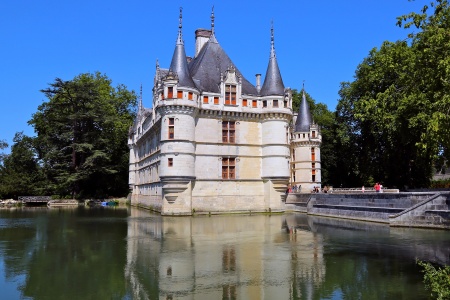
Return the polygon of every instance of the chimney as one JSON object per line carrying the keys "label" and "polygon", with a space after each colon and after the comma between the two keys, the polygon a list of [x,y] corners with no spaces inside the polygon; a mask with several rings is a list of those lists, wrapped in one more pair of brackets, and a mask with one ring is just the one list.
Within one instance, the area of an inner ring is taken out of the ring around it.
{"label": "chimney", "polygon": [[256,88],[259,93],[261,88],[260,82],[261,80],[261,74],[257,74],[255,75],[256,77]]}
{"label": "chimney", "polygon": [[195,56],[193,57],[196,57],[201,50],[204,45],[209,39],[211,35],[212,31],[207,29],[197,29],[195,32]]}

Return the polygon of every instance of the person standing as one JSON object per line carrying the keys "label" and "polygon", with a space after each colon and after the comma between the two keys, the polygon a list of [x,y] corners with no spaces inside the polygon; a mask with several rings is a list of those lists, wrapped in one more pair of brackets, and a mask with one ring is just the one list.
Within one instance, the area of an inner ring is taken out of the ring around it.
{"label": "person standing", "polygon": [[377,182],[374,187],[375,190],[378,194],[380,191],[381,187],[379,183]]}

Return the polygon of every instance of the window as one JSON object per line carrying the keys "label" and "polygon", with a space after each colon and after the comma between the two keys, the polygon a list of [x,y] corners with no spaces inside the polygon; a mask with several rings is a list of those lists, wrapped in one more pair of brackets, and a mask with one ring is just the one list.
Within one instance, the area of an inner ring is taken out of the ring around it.
{"label": "window", "polygon": [[168,87],[168,97],[169,99],[173,98],[173,87]]}
{"label": "window", "polygon": [[219,97],[214,97],[214,104],[217,105],[219,104]]}
{"label": "window", "polygon": [[247,99],[243,99],[242,102],[242,106],[247,107],[248,106]]}
{"label": "window", "polygon": [[203,99],[203,103],[207,103],[206,104],[209,102],[208,97],[209,96],[204,96]]}
{"label": "window", "polygon": [[315,179],[316,177],[313,173],[312,178],[312,182],[313,182],[317,181]]}
{"label": "window", "polygon": [[193,100],[193,92],[189,92],[188,95],[188,100]]}
{"label": "window", "polygon": [[295,153],[295,149],[294,148],[292,152],[293,156],[293,160],[295,161],[296,157]]}
{"label": "window", "polygon": [[312,169],[315,170],[315,163],[312,163]]}
{"label": "window", "polygon": [[225,104],[228,105],[236,105],[236,86],[234,85],[228,85],[228,83],[225,87]]}
{"label": "window", "polygon": [[278,107],[278,100],[273,100],[273,107]]}
{"label": "window", "polygon": [[315,132],[316,131],[312,131],[312,138],[315,138],[316,137]]}
{"label": "window", "polygon": [[266,108],[267,106],[267,102],[265,99],[263,102],[263,108]]}
{"label": "window", "polygon": [[169,133],[168,138],[170,139],[174,139],[174,118],[169,118],[169,125],[168,130],[169,128]]}
{"label": "window", "polygon": [[183,97],[183,92],[181,91],[177,91],[177,97],[178,99],[182,99]]}
{"label": "window", "polygon": [[235,143],[235,122],[233,121],[223,121],[222,124],[222,142],[225,143]]}
{"label": "window", "polygon": [[315,161],[315,148],[311,148],[311,160],[314,161]]}
{"label": "window", "polygon": [[284,101],[284,107],[287,108],[288,106],[288,101]]}
{"label": "window", "polygon": [[168,158],[168,167],[173,167],[173,158]]}
{"label": "window", "polygon": [[235,158],[222,158],[222,179],[235,179]]}
{"label": "window", "polygon": [[257,100],[253,100],[252,103],[252,107],[255,108],[257,107]]}

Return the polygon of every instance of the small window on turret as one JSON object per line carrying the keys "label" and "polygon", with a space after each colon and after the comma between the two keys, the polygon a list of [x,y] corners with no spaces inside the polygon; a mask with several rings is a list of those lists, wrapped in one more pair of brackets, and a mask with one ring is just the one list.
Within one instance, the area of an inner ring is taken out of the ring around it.
{"label": "small window on turret", "polygon": [[284,101],[284,107],[287,108],[288,108],[288,101]]}
{"label": "small window on turret", "polygon": [[183,92],[181,91],[177,91],[177,97],[178,99],[182,99],[183,97]]}
{"label": "small window on turret", "polygon": [[257,107],[257,100],[253,100],[252,103],[252,107],[255,108]]}
{"label": "small window on turret", "polygon": [[242,106],[247,107],[248,105],[247,99],[243,99],[242,102]]}
{"label": "small window on turret", "polygon": [[278,107],[278,100],[273,100],[273,107]]}
{"label": "small window on turret", "polygon": [[168,158],[168,167],[173,167],[173,158]]}
{"label": "small window on turret", "polygon": [[188,98],[189,100],[193,100],[193,92],[189,92],[188,94]]}
{"label": "small window on turret", "polygon": [[267,102],[265,99],[263,102],[263,108],[266,108],[267,106]]}
{"label": "small window on turret", "polygon": [[169,99],[173,98],[173,87],[168,87],[168,97]]}
{"label": "small window on turret", "polygon": [[169,122],[168,133],[169,131],[168,138],[170,139],[174,139],[174,118],[169,118]]}
{"label": "small window on turret", "polygon": [[312,131],[312,138],[315,138],[315,131]]}
{"label": "small window on turret", "polygon": [[219,104],[219,97],[214,97],[214,104],[217,105]]}
{"label": "small window on turret", "polygon": [[203,103],[207,104],[209,101],[209,100],[208,96],[204,96],[203,99]]}

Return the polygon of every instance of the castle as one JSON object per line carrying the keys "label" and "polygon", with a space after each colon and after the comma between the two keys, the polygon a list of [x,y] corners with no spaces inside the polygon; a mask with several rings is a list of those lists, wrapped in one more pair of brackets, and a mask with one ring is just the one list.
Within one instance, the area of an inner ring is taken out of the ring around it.
{"label": "castle", "polygon": [[273,25],[271,31],[270,57],[262,86],[260,73],[256,75],[256,86],[249,82],[236,67],[217,41],[214,26],[214,12],[211,17],[211,30],[196,29],[195,54],[193,58],[187,57],[182,36],[182,17],[180,9],[180,19],[177,40],[169,69],[160,68],[157,62],[153,91],[153,104],[151,108],[144,108],[141,94],[136,119],[130,131],[128,143],[130,150],[129,181],[131,192],[131,204],[155,210],[164,215],[190,215],[195,212],[213,213],[228,212],[246,212],[283,211],[286,189],[291,186],[300,186],[299,191],[310,193],[313,188],[321,186],[321,171],[320,154],[321,136],[319,128],[313,121],[304,93],[298,113],[292,111],[292,91],[284,86],[275,53]]}

